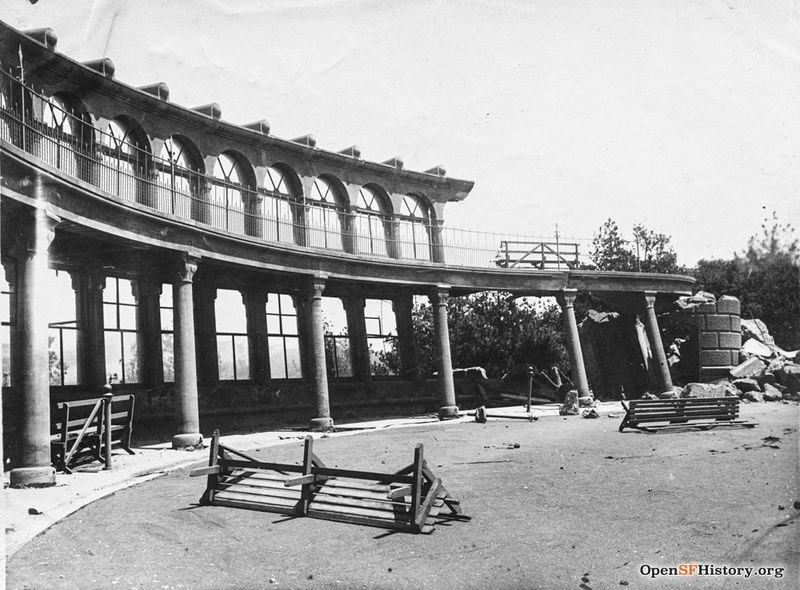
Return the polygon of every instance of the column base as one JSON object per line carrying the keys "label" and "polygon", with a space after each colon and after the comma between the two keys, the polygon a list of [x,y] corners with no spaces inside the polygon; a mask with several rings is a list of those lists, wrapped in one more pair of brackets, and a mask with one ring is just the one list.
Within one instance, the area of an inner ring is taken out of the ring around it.
{"label": "column base", "polygon": [[178,450],[193,450],[197,448],[202,448],[203,444],[203,437],[201,433],[184,433],[180,434],[174,435],[172,439],[172,448]]}
{"label": "column base", "polygon": [[13,488],[38,488],[54,486],[56,482],[55,477],[55,469],[50,465],[45,467],[24,467],[12,469],[10,473],[10,486]]}
{"label": "column base", "polygon": [[459,410],[457,406],[451,405],[453,406],[443,406],[439,408],[438,413],[439,420],[448,420],[455,419],[459,418]]}
{"label": "column base", "polygon": [[310,422],[310,428],[313,430],[323,430],[333,428],[334,423],[333,418],[327,417],[325,418],[312,418]]}

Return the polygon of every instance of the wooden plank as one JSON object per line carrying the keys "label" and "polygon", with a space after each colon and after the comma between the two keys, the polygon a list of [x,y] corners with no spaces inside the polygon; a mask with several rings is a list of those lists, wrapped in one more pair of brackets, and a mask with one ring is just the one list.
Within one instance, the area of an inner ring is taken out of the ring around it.
{"label": "wooden plank", "polygon": [[214,505],[221,506],[254,510],[274,513],[294,515],[296,511],[294,506],[270,505],[263,504],[240,499],[230,499],[223,497],[221,498],[215,498]]}
{"label": "wooden plank", "polygon": [[190,477],[196,477],[205,475],[216,474],[220,473],[220,465],[213,465],[215,466],[210,466],[193,469],[190,473]]}
{"label": "wooden plank", "polygon": [[266,496],[255,494],[251,494],[237,490],[218,490],[215,494],[214,503],[216,504],[218,500],[241,501],[252,504],[269,505],[289,507],[294,507],[300,497],[290,498],[275,496]]}
{"label": "wooden plank", "polygon": [[231,484],[222,482],[217,486],[215,494],[218,494],[223,491],[233,493],[246,495],[247,497],[263,499],[266,501],[273,498],[290,501],[296,501],[300,500],[300,494],[298,489],[284,489],[256,488],[239,483]]}
{"label": "wooden plank", "polygon": [[323,467],[313,467],[313,473],[333,477],[340,477],[356,479],[369,480],[388,483],[402,483],[407,484],[412,483],[413,477],[409,476],[367,471],[351,470]]}
{"label": "wooden plank", "polygon": [[729,414],[709,413],[686,414],[676,413],[671,414],[662,414],[647,416],[633,416],[628,420],[632,423],[653,422],[677,420],[711,420],[713,419],[730,420],[738,418]]}
{"label": "wooden plank", "polygon": [[317,476],[313,474],[310,474],[288,479],[284,481],[283,485],[286,487],[309,484],[310,483],[315,483]]}
{"label": "wooden plank", "polygon": [[363,498],[350,498],[326,494],[318,491],[311,503],[313,505],[317,503],[333,504],[344,507],[365,508],[395,513],[399,512],[403,514],[408,514],[408,504],[400,502],[391,502],[383,498],[378,499],[376,498],[369,499]]}
{"label": "wooden plank", "polygon": [[[234,468],[243,468],[269,470],[273,471],[295,473],[302,473],[302,467],[295,464],[286,464],[257,461],[230,459],[225,458],[224,463],[228,466]],[[230,450],[226,448],[225,450]]]}
{"label": "wooden plank", "polygon": [[308,510],[308,515],[313,516],[323,513],[336,514],[369,518],[381,521],[404,521],[404,518],[398,518],[392,510],[387,510],[350,506],[344,506],[320,500],[317,496],[310,504]]}

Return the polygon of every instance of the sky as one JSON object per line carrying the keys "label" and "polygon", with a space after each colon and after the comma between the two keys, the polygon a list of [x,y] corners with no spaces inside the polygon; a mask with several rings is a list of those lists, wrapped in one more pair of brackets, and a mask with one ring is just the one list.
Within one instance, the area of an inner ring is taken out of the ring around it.
{"label": "sky", "polygon": [[800,226],[800,0],[608,0],[603,2],[520,0],[283,0],[37,0],[6,0],[0,18],[20,30],[50,26],[58,36],[57,51],[80,61],[108,57],[116,64],[116,79],[133,86],[166,81],[172,102],[189,107],[219,102],[224,120],[240,125],[267,118],[274,136],[289,139],[312,133],[319,148],[336,151],[358,144],[364,159],[379,162],[400,155],[407,169],[423,171],[442,164],[449,176],[476,182],[468,199],[445,207],[445,225],[502,233],[573,236],[591,238],[606,219],[613,218],[628,237],[635,222],[671,237],[680,263],[692,266],[701,258],[731,258],[775,211],[780,221]]}

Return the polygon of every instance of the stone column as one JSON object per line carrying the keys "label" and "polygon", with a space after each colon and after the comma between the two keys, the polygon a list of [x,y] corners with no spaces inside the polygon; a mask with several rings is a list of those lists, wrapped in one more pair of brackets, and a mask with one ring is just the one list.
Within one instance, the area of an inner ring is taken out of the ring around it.
{"label": "stone column", "polygon": [[78,382],[87,387],[92,392],[98,391],[106,383],[104,327],[103,314],[103,294],[106,282],[106,278],[99,269],[88,269],[71,275],[73,288],[76,292],[78,333],[77,338],[78,360]]}
{"label": "stone column", "polygon": [[151,387],[156,387],[163,384],[163,367],[160,312],[160,298],[162,287],[161,282],[142,275],[145,277],[134,282],[134,296],[137,303],[138,345],[141,356],[142,366],[140,377],[143,383]]}
{"label": "stone column", "polygon": [[656,316],[654,307],[656,298],[656,292],[650,291],[643,292],[644,300],[644,323],[650,346],[653,357],[654,370],[658,386],[661,392],[673,392],[673,386]]}
{"label": "stone column", "polygon": [[578,392],[578,397],[589,397],[590,391],[579,338],[579,334],[574,309],[574,303],[577,293],[577,289],[562,289],[557,298],[558,302],[562,309],[562,321],[570,362],[573,383]]}
{"label": "stone column", "polygon": [[438,411],[439,420],[458,418],[458,409],[456,402],[449,337],[447,310],[447,301],[449,294],[449,287],[443,286],[438,286],[428,295],[433,309],[434,331],[437,359],[437,367],[439,375],[441,406]]}
{"label": "stone column", "polygon": [[443,263],[445,262],[445,258],[443,238],[443,227],[441,222],[431,220],[429,225],[430,231],[431,260],[434,262]]}
{"label": "stone column", "polygon": [[367,338],[365,316],[365,298],[358,296],[348,296],[343,299],[347,318],[348,333],[353,363],[353,375],[359,382],[371,382],[371,368],[369,348]]}
{"label": "stone column", "polygon": [[172,437],[172,448],[177,449],[202,445],[203,438],[200,432],[194,321],[193,278],[198,266],[199,258],[185,254],[179,264],[177,275],[173,284],[174,326],[174,370],[175,374],[174,391],[177,433]]}
{"label": "stone column", "polygon": [[264,238],[263,207],[263,195],[256,193],[244,194],[245,204],[245,234],[253,237]]}
{"label": "stone column", "polygon": [[249,347],[250,363],[250,376],[254,383],[261,385],[267,384],[270,379],[269,355],[268,346],[266,311],[267,293],[265,289],[251,287],[242,292],[243,302],[245,306]]}
{"label": "stone column", "polygon": [[356,214],[354,210],[348,210],[339,213],[342,229],[342,245],[345,252],[354,254],[358,253],[358,248]]}
{"label": "stone column", "polygon": [[209,280],[195,280],[194,285],[194,294],[195,300],[194,317],[197,328],[196,340],[197,356],[199,363],[199,378],[201,383],[211,385],[216,384],[219,380],[219,371],[217,343],[215,305],[216,295],[216,286]]}
{"label": "stone column", "polygon": [[314,416],[311,420],[311,427],[315,429],[322,428],[332,428],[333,422],[330,412],[328,385],[325,356],[324,328],[323,321],[322,299],[325,286],[325,277],[314,277],[310,286],[311,296],[309,315],[311,350],[310,360],[312,367],[314,403]]}
{"label": "stone column", "polygon": [[416,336],[414,329],[412,313],[413,303],[413,292],[404,289],[401,294],[392,300],[393,308],[395,314],[397,330],[397,348],[400,360],[400,378],[416,381],[420,379],[420,374],[417,355]]}
{"label": "stone column", "polygon": [[398,220],[394,219],[383,220],[385,238],[386,242],[387,255],[391,258],[398,259],[402,255],[399,241],[400,225]]}
{"label": "stone column", "polygon": [[[47,487],[55,484],[55,471],[51,464],[50,443],[50,406],[48,328],[47,308],[43,300],[49,277],[49,263],[48,248],[53,239],[57,220],[52,218],[42,209],[36,207],[25,221],[25,227],[19,228],[23,234],[23,240],[18,259],[17,299],[18,303],[18,350],[14,353],[20,357],[20,373],[15,380],[18,385],[21,402],[21,413],[19,458],[20,466],[11,470],[10,481],[12,487]],[[44,187],[41,178],[35,178],[33,190],[35,199],[44,202]]]}

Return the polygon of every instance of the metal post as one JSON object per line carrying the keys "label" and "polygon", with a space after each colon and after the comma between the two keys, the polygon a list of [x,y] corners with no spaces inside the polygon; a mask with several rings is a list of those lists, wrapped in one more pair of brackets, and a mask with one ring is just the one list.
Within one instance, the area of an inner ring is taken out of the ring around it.
{"label": "metal post", "polygon": [[534,370],[533,366],[528,365],[528,395],[526,412],[530,413],[531,411],[532,394],[533,384]]}
{"label": "metal post", "polygon": [[112,470],[112,465],[111,447],[112,445],[112,427],[111,423],[112,415],[112,403],[113,395],[110,384],[106,384],[103,388],[105,392],[102,397],[103,401],[103,434],[105,449],[105,463],[104,470]]}

